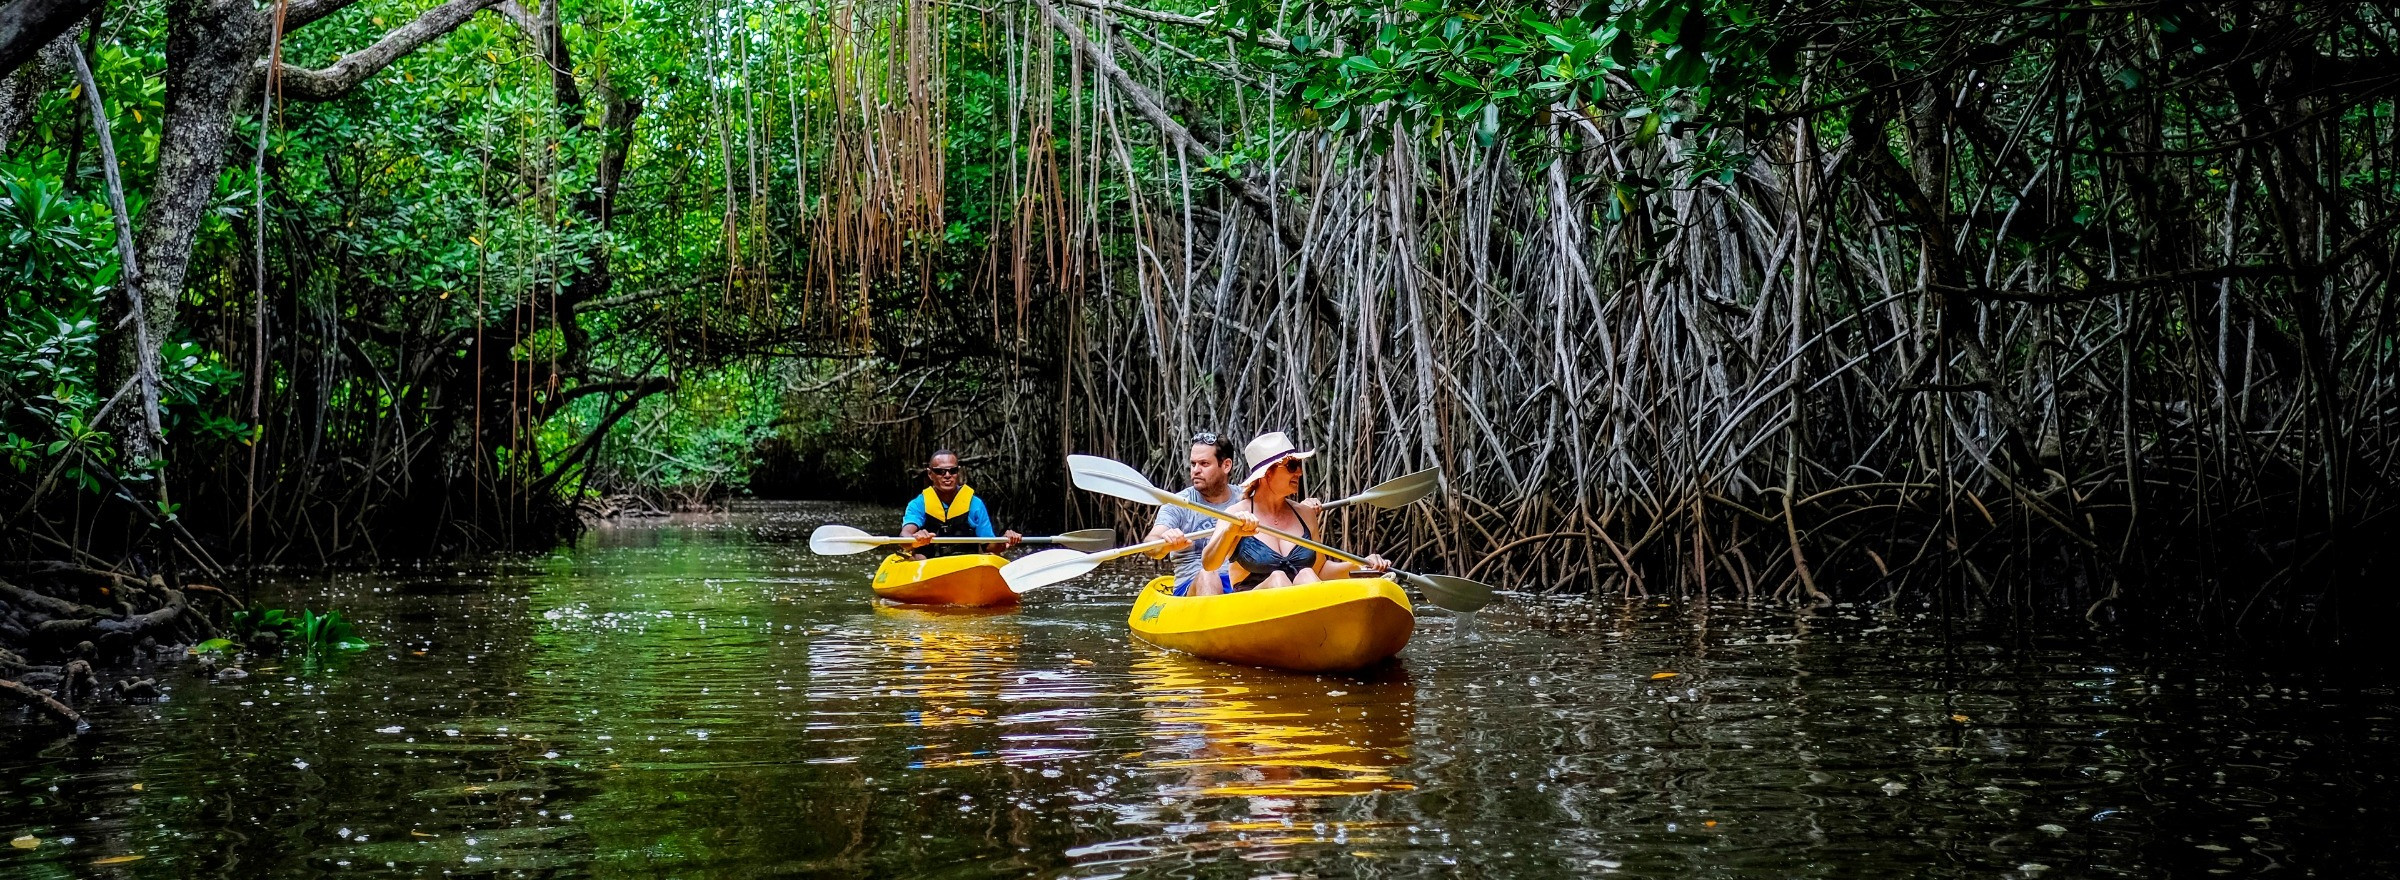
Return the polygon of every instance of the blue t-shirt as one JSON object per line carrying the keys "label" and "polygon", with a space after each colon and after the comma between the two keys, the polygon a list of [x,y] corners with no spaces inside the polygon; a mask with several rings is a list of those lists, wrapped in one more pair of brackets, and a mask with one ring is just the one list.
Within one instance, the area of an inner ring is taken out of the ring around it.
{"label": "blue t-shirt", "polygon": [[[999,537],[981,496],[969,498],[967,522],[974,530],[976,536],[994,538]],[[932,529],[933,520],[926,512],[924,496],[921,492],[907,506],[903,519],[904,524],[914,525],[921,529]]]}

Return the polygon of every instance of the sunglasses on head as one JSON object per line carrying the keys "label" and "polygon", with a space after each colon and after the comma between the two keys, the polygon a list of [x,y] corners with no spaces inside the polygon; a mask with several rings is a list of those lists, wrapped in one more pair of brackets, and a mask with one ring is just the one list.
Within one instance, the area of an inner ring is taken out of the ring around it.
{"label": "sunglasses on head", "polygon": [[1220,436],[1213,432],[1202,431],[1194,434],[1191,441],[1192,445],[1206,445],[1215,446],[1220,445]]}
{"label": "sunglasses on head", "polygon": [[955,466],[948,467],[931,467],[927,468],[928,472],[935,475],[947,476],[959,474],[962,468]]}

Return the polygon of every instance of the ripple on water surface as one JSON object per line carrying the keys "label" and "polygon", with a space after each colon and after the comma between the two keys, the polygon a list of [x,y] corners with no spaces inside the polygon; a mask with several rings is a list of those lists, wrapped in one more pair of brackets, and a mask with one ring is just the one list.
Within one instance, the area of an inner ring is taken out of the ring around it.
{"label": "ripple on water surface", "polygon": [[1806,615],[1519,597],[1472,624],[1429,611],[1401,662],[1358,676],[1293,675],[1213,664],[1131,642],[1122,618],[1138,572],[1072,584],[1014,611],[976,613],[874,606],[865,587],[874,557],[811,557],[804,536],[822,521],[880,522],[890,514],[824,505],[783,505],[598,532],[570,551],[469,569],[420,570],[272,584],[272,604],[341,608],[377,647],[327,664],[260,658],[246,680],[206,681],[164,668],[165,701],[94,709],[97,732],[67,740],[11,720],[0,772],[1,873],[235,877],[304,873],[709,876],[784,874],[915,876],[1862,876],[2210,876],[2292,869],[2295,876],[2391,876],[2400,865],[2380,835],[2393,806],[2395,702],[2388,689],[2225,669],[2196,656],[2147,657],[2077,641],[1943,636],[1934,622],[1862,606]]}

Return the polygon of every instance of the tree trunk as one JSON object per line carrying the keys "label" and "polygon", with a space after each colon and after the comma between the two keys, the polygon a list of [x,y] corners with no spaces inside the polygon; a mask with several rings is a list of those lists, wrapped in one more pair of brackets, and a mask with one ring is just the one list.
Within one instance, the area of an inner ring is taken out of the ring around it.
{"label": "tree trunk", "polygon": [[12,0],[0,4],[0,76],[6,75],[32,60],[58,38],[69,31],[98,5],[98,0]]}
{"label": "tree trunk", "polygon": [[[107,301],[100,354],[105,383],[120,384],[158,356],[155,348],[172,334],[195,238],[225,164],[237,101],[244,97],[252,65],[264,49],[265,19],[245,0],[173,0],[168,5],[167,69],[159,164],[141,220],[137,251],[145,275],[140,286],[143,329],[155,346],[145,352],[127,319],[130,303],[114,296]],[[111,424],[130,468],[157,461],[162,456],[147,428],[151,415],[128,407]]]}
{"label": "tree trunk", "polygon": [[73,27],[44,46],[31,62],[0,78],[0,151],[6,151],[31,118],[36,103],[40,96],[57,83],[68,68],[69,51],[84,29],[80,27]]}

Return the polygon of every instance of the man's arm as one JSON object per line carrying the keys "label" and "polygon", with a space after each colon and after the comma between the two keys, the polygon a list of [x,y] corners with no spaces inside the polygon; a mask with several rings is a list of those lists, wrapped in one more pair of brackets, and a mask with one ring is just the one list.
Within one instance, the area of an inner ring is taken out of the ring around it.
{"label": "man's arm", "polygon": [[987,551],[995,554],[1004,552],[1019,545],[1021,536],[1017,531],[1009,530],[1004,533],[996,533],[995,527],[987,508],[980,497],[971,501],[969,514],[970,522],[980,537],[991,537],[1004,539],[985,546]]}
{"label": "man's arm", "polygon": [[934,535],[922,527],[925,517],[923,498],[920,496],[911,500],[904,512],[900,536],[916,539],[910,545],[911,550],[920,549],[930,544]]}
{"label": "man's arm", "polygon": [[1155,515],[1153,524],[1145,535],[1141,543],[1163,540],[1168,541],[1158,549],[1145,554],[1154,559],[1163,559],[1169,554],[1192,546],[1192,542],[1185,537],[1185,532],[1179,527],[1170,523],[1170,508],[1161,506]]}

